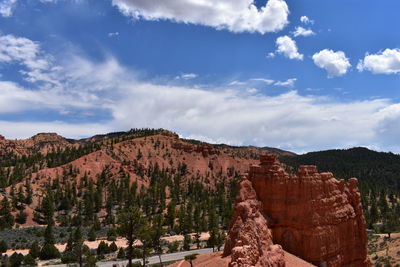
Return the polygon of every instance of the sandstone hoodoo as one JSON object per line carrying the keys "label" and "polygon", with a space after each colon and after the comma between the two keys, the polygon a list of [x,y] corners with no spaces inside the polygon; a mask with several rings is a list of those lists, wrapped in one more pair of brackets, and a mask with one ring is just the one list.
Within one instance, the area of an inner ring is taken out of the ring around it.
{"label": "sandstone hoodoo", "polygon": [[285,266],[284,252],[281,246],[277,245],[273,245],[272,235],[267,225],[267,221],[261,213],[261,203],[258,199],[255,191],[252,186],[252,184],[245,175],[239,183],[239,190],[235,205],[233,217],[231,224],[229,235],[225,244],[224,252],[224,256],[231,255],[231,260],[230,267],[248,267],[252,266],[275,267],[281,267]]}
{"label": "sandstone hoodoo", "polygon": [[[265,220],[272,234],[272,243],[281,245],[283,249],[318,266],[370,266],[366,250],[367,241],[366,228],[357,183],[357,179],[353,178],[347,182],[335,179],[331,173],[318,173],[316,166],[300,166],[297,174],[288,174],[277,160],[275,155],[264,155],[260,157],[261,164],[257,166],[251,166],[246,182],[240,181],[248,186],[252,185],[251,189],[247,189],[253,202],[261,201],[261,212],[264,217],[255,221]],[[226,247],[230,249],[232,243],[239,242],[244,234],[238,235],[233,221]],[[235,205],[235,212],[241,211],[246,215],[247,210],[241,207],[243,202],[242,185],[239,185],[241,189]],[[270,233],[256,232],[266,235],[269,240]],[[267,264],[262,266],[280,266]],[[253,189],[256,193],[256,197],[252,194]],[[236,249],[232,249],[233,256]],[[253,234],[254,228],[249,233]],[[233,220],[237,220],[236,214]],[[246,226],[242,226],[243,232]]]}

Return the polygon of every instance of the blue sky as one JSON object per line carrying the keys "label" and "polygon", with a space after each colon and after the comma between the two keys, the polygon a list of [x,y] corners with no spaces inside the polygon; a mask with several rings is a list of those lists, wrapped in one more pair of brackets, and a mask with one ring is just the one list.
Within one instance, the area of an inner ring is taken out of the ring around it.
{"label": "blue sky", "polygon": [[374,1],[366,0],[268,0],[220,0],[217,5],[211,0],[0,0],[0,133],[9,138],[26,138],[38,132],[56,132],[67,137],[78,138],[95,134],[129,129],[135,127],[161,127],[175,131],[184,137],[201,139],[209,142],[242,145],[272,146],[299,152],[357,146],[366,146],[377,150],[400,152],[397,136],[400,132],[400,97],[399,93],[400,53],[399,16],[400,2],[391,0]]}

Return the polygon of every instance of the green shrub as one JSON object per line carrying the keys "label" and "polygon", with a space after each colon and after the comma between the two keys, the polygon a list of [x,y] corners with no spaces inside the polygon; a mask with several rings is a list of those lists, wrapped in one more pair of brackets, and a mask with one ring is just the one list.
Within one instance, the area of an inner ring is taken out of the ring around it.
{"label": "green shrub", "polygon": [[169,253],[177,252],[179,247],[180,242],[178,241],[173,241],[175,242],[170,242],[168,245],[168,249]]}

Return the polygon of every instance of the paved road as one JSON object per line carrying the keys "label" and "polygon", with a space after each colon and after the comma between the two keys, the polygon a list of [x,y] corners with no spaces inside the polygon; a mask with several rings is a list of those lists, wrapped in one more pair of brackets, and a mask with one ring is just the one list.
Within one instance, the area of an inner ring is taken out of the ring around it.
{"label": "paved road", "polygon": [[[188,251],[184,251],[175,253],[165,254],[162,255],[161,258],[163,262],[176,261],[184,259],[185,256],[188,255],[196,253],[199,254],[208,254],[212,253],[212,249],[210,248],[205,248],[203,249],[194,250]],[[96,266],[103,267],[111,267],[115,264],[121,267],[125,267],[129,261],[125,260],[120,260],[122,261],[105,261],[97,262]],[[149,264],[152,264],[159,263],[159,257],[157,256],[153,256],[148,258]],[[65,264],[60,264],[56,265],[45,265],[48,267],[67,267],[67,265]],[[136,259],[132,261],[135,262],[143,262],[139,259]]]}

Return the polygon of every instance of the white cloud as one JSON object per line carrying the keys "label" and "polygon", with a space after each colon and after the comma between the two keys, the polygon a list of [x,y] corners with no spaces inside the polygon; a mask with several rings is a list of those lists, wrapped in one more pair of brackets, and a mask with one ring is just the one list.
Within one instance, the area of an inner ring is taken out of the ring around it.
{"label": "white cloud", "polygon": [[264,34],[270,32],[276,32],[282,30],[288,23],[289,8],[284,0],[269,0],[266,5],[258,9],[253,0],[221,0],[217,1],[211,0],[203,0],[199,1],[187,0],[113,0],[112,2],[124,15],[129,16],[135,19],[154,20],[169,20],[174,22],[195,24],[209,26],[218,29],[225,29],[234,32],[258,32]]}
{"label": "white cloud", "polygon": [[229,85],[232,86],[245,85],[246,83],[247,82],[238,81],[237,80],[230,82]]}
{"label": "white cloud", "polygon": [[258,93],[258,90],[255,88],[249,88],[245,90],[250,94],[254,94]]}
{"label": "white cloud", "polygon": [[[61,86],[41,88],[25,88],[15,83],[2,81],[0,85],[0,114],[15,112],[27,112],[47,109],[70,116],[75,112],[93,112],[93,109],[101,109],[103,113],[109,114],[109,118],[98,123],[69,123],[57,121],[46,121],[46,118],[37,118],[37,121],[11,122],[3,118],[0,122],[0,133],[10,138],[30,136],[38,132],[58,132],[67,137],[79,137],[112,131],[125,130],[135,127],[160,127],[176,131],[185,137],[200,137],[204,140],[240,145],[248,144],[278,147],[299,151],[357,146],[374,146],[378,148],[400,152],[397,138],[400,132],[400,104],[393,104],[390,100],[382,99],[346,102],[342,103],[326,97],[300,95],[296,90],[272,96],[255,91],[252,86],[239,86],[233,90],[232,87],[196,86],[175,86],[170,82],[156,84],[138,79],[135,72],[122,66],[118,61],[111,57],[102,62],[94,62],[77,55],[68,55],[66,61],[54,60],[62,67],[51,74],[57,78]],[[295,83],[295,79],[289,79],[286,84]]]}
{"label": "white cloud", "polygon": [[289,79],[285,81],[278,81],[274,83],[274,85],[279,86],[288,87],[292,88],[297,80],[297,78],[292,78],[290,79]]}
{"label": "white cloud", "polygon": [[267,54],[267,58],[274,58],[276,56],[274,52],[270,52]]}
{"label": "white cloud", "polygon": [[0,35],[0,63],[13,64],[20,64],[26,68],[19,71],[24,75],[26,80],[33,83],[36,82],[41,82],[57,84],[59,83],[52,78],[49,72],[54,71],[55,66],[51,63],[51,57],[43,54],[38,43],[26,38],[16,37],[12,35]]}
{"label": "white cloud", "polygon": [[15,7],[17,3],[17,0],[1,0],[0,3],[0,15],[4,17],[10,17],[12,14]]}
{"label": "white cloud", "polygon": [[293,34],[295,37],[302,36],[306,37],[310,36],[315,35],[315,32],[310,29],[306,29],[300,26],[298,26],[293,33]]}
{"label": "white cloud", "polygon": [[275,81],[270,79],[260,78],[254,78],[252,79],[251,80],[251,81],[262,82],[268,84],[266,85],[270,85],[274,83]]}
{"label": "white cloud", "polygon": [[307,16],[301,16],[300,19],[301,22],[307,25],[308,24],[314,24],[314,20],[310,20]]}
{"label": "white cloud", "polygon": [[119,36],[119,32],[110,32],[109,34],[108,32],[108,37],[110,37]]}
{"label": "white cloud", "polygon": [[328,73],[328,77],[331,78],[337,76],[341,76],[347,73],[349,68],[351,67],[349,60],[346,56],[344,52],[340,51],[335,52],[332,50],[325,49],[313,55],[313,60],[315,64],[316,65],[320,68],[325,69]]}
{"label": "white cloud", "polygon": [[297,45],[295,41],[288,36],[282,36],[278,38],[277,38],[276,42],[277,50],[276,52],[282,54],[286,57],[290,59],[303,60],[303,54],[300,54],[298,51]]}
{"label": "white cloud", "polygon": [[367,70],[375,74],[396,74],[400,73],[400,49],[387,49],[376,54],[370,54],[372,55],[367,54],[364,59],[360,61],[357,67],[359,71]]}
{"label": "white cloud", "polygon": [[58,121],[44,122],[29,122],[31,121],[13,122],[0,120],[0,126],[2,135],[9,139],[13,139],[18,138],[18,139],[27,138],[32,136],[38,133],[45,132],[55,132],[64,137],[79,139],[95,135],[99,133],[106,133],[114,131],[106,125],[99,123],[87,123],[75,124]]}
{"label": "white cloud", "polygon": [[186,74],[182,74],[178,76],[175,77],[175,79],[179,79],[188,80],[194,79],[198,77],[198,74],[192,73],[188,73]]}

